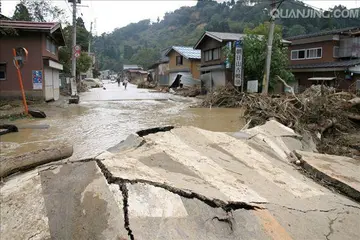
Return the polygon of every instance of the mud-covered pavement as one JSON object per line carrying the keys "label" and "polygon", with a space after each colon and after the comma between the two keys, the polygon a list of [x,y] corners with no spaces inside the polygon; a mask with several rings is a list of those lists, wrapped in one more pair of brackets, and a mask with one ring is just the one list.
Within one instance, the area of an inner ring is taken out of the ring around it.
{"label": "mud-covered pavement", "polygon": [[[68,105],[64,103],[51,103],[44,107],[48,117],[42,120],[23,119],[14,122],[21,128],[19,132],[2,136],[2,157],[32,150],[39,147],[60,146],[59,142],[71,142],[74,147],[74,155],[69,159],[49,163],[6,177],[0,185],[0,229],[1,239],[136,239],[173,240],[194,239],[212,240],[223,239],[232,240],[245,239],[327,239],[351,240],[360,238],[359,220],[360,214],[359,196],[360,192],[359,164],[353,159],[341,157],[327,157],[313,153],[314,146],[290,129],[274,121],[269,121],[264,125],[238,132],[243,123],[240,119],[241,113],[240,109],[194,109],[189,107],[197,100],[137,89],[132,84],[126,91],[115,84],[106,84],[106,90],[94,89],[81,95],[80,105]],[[320,172],[327,175],[326,182],[311,179],[293,162],[297,159],[317,176]],[[173,124],[180,127],[160,128],[138,132],[139,130]],[[340,183],[341,189],[334,190]],[[294,156],[294,152],[301,157]]]}
{"label": "mud-covered pavement", "polygon": [[[324,186],[324,182],[319,183],[303,174],[297,165],[293,164],[288,154],[294,150],[302,150],[298,152],[309,165],[326,168],[329,177],[354,188],[353,192],[355,197],[359,194],[360,179],[356,171],[359,167],[358,163],[352,159],[341,157],[326,157],[307,152],[311,147],[297,134],[290,129],[274,121],[269,121],[265,125],[235,133],[214,132],[192,127],[185,127],[154,129],[131,135],[123,142],[105,151],[94,159],[79,159],[68,162],[54,162],[23,173],[7,177],[0,186],[0,200],[1,239],[129,239],[178,240],[189,239],[213,240],[224,239],[231,240],[266,239],[283,240],[300,239],[346,239],[351,240],[360,238],[359,220],[360,216],[360,206],[358,202]],[[347,169],[354,169],[351,174]]]}
{"label": "mud-covered pavement", "polygon": [[167,125],[182,126],[189,125],[215,131],[238,131],[244,123],[241,118],[242,114],[240,109],[195,109],[189,107],[196,103],[196,99],[179,97],[169,94],[152,92],[146,89],[137,89],[135,85],[129,84],[127,91],[113,83],[109,83],[105,85],[106,91],[100,88],[92,89],[88,92],[82,93],[79,105],[68,105],[66,99],[40,106],[39,109],[44,111],[47,115],[47,119],[23,119],[11,122],[20,128],[19,133],[13,133],[2,136],[2,155],[15,154],[31,151],[36,148],[55,145],[60,141],[66,141],[74,145],[74,153],[71,160],[93,157],[123,140],[130,134],[143,129]]}

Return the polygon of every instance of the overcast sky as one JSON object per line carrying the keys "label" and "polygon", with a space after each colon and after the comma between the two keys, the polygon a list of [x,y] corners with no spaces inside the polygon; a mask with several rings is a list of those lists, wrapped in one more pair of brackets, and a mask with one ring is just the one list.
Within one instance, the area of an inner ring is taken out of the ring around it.
{"label": "overcast sky", "polygon": [[[110,1],[88,0],[82,0],[82,4],[89,7],[78,7],[78,13],[84,20],[88,29],[91,21],[96,21],[96,33],[99,35],[104,32],[110,32],[116,28],[123,27],[130,23],[139,21],[143,19],[150,19],[155,22],[158,17],[162,18],[166,12],[170,12],[175,10],[182,6],[194,6],[197,1],[193,0],[182,1],[184,0],[160,1],[139,1],[135,0],[131,1],[117,0]],[[341,4],[349,8],[356,8],[360,7],[360,0],[325,0],[321,1],[317,0],[305,0],[303,2],[316,7],[326,9],[335,5]],[[8,16],[12,16],[16,4],[20,1],[16,0],[2,0],[2,13]],[[71,22],[71,4],[66,0],[51,0],[55,5],[65,10],[68,17],[68,21]],[[223,0],[218,0],[222,2]]]}

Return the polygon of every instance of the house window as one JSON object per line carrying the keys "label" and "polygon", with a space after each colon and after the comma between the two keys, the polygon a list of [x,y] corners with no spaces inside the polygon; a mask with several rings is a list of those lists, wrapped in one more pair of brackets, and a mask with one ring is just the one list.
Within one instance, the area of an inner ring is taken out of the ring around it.
{"label": "house window", "polygon": [[220,49],[218,48],[214,49],[213,50],[213,60],[216,60],[220,59]]}
{"label": "house window", "polygon": [[0,80],[6,80],[6,63],[0,63]]}
{"label": "house window", "polygon": [[209,61],[216,60],[220,59],[220,48],[215,48],[217,49],[213,49],[205,51],[204,52],[204,57],[205,61]]}
{"label": "house window", "polygon": [[309,59],[313,59],[320,58],[322,57],[322,48],[314,48],[312,49],[307,49],[307,57],[305,58]]}
{"label": "house window", "polygon": [[206,50],[208,51],[204,51],[204,57],[205,61],[211,61],[212,59],[212,51],[210,50]]}
{"label": "house window", "polygon": [[298,53],[298,59],[305,59],[305,50],[299,50]]}
{"label": "house window", "polygon": [[49,40],[51,39],[46,39],[46,47],[47,51],[48,51],[54,54],[56,53],[56,46],[53,41]]}
{"label": "house window", "polygon": [[339,58],[339,47],[338,46],[334,46],[333,49],[333,57],[335,58]]}
{"label": "house window", "polygon": [[292,50],[291,53],[291,60],[296,60],[311,59],[315,59],[322,58],[322,48],[312,48],[310,49]]}
{"label": "house window", "polygon": [[183,65],[183,56],[176,56],[176,65]]}

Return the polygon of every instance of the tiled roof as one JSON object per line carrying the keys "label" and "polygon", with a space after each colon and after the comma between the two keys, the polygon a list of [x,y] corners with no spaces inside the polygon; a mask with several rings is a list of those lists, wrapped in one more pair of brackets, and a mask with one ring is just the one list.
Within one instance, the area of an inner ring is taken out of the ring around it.
{"label": "tiled roof", "polygon": [[302,39],[307,38],[323,36],[336,34],[340,34],[346,32],[348,32],[354,30],[359,30],[360,28],[360,27],[349,27],[347,28],[338,29],[332,30],[319,32],[308,34],[300,35],[287,38],[286,39],[291,41],[294,40]]}
{"label": "tiled roof", "polygon": [[[201,52],[200,50],[196,50],[191,47],[179,46],[172,46],[174,47],[170,48],[174,50],[183,56],[184,57],[188,59],[201,59]],[[167,53],[168,54],[170,51]]]}
{"label": "tiled roof", "polygon": [[352,59],[354,60],[339,61],[333,62],[329,62],[306,64],[302,64],[290,65],[289,68],[292,69],[296,69],[321,68],[325,68],[344,67],[349,67],[354,66],[360,64],[360,59]]}

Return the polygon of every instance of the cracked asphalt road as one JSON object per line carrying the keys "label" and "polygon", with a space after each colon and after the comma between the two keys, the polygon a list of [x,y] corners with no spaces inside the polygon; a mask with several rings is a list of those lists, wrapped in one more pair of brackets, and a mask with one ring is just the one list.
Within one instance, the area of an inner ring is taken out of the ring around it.
{"label": "cracked asphalt road", "polygon": [[261,132],[251,129],[245,132],[234,134],[208,131],[192,127],[177,127],[164,132],[143,133],[141,137],[132,134],[124,141],[112,147],[93,158],[73,158],[63,162],[56,162],[39,167],[30,171],[8,177],[1,185],[0,194],[0,203],[1,239],[141,239],[163,240],[172,239],[178,240],[187,239],[212,240],[219,239],[232,240],[245,239],[336,239],[347,240],[360,239],[360,204],[324,187],[305,176],[290,164],[284,155],[292,146],[303,146],[298,136],[284,127],[271,123],[271,125],[263,127]]}
{"label": "cracked asphalt road", "polygon": [[[360,239],[360,205],[349,199],[320,185],[302,174],[256,137],[243,139],[239,139],[225,133],[211,132],[191,127],[184,127],[146,135],[142,137],[131,136],[125,141],[94,159],[53,163],[22,174],[9,177],[1,187],[1,239],[162,239],[194,239],[207,240],[224,239],[228,240],[251,239]],[[262,153],[254,149],[263,149]]]}

